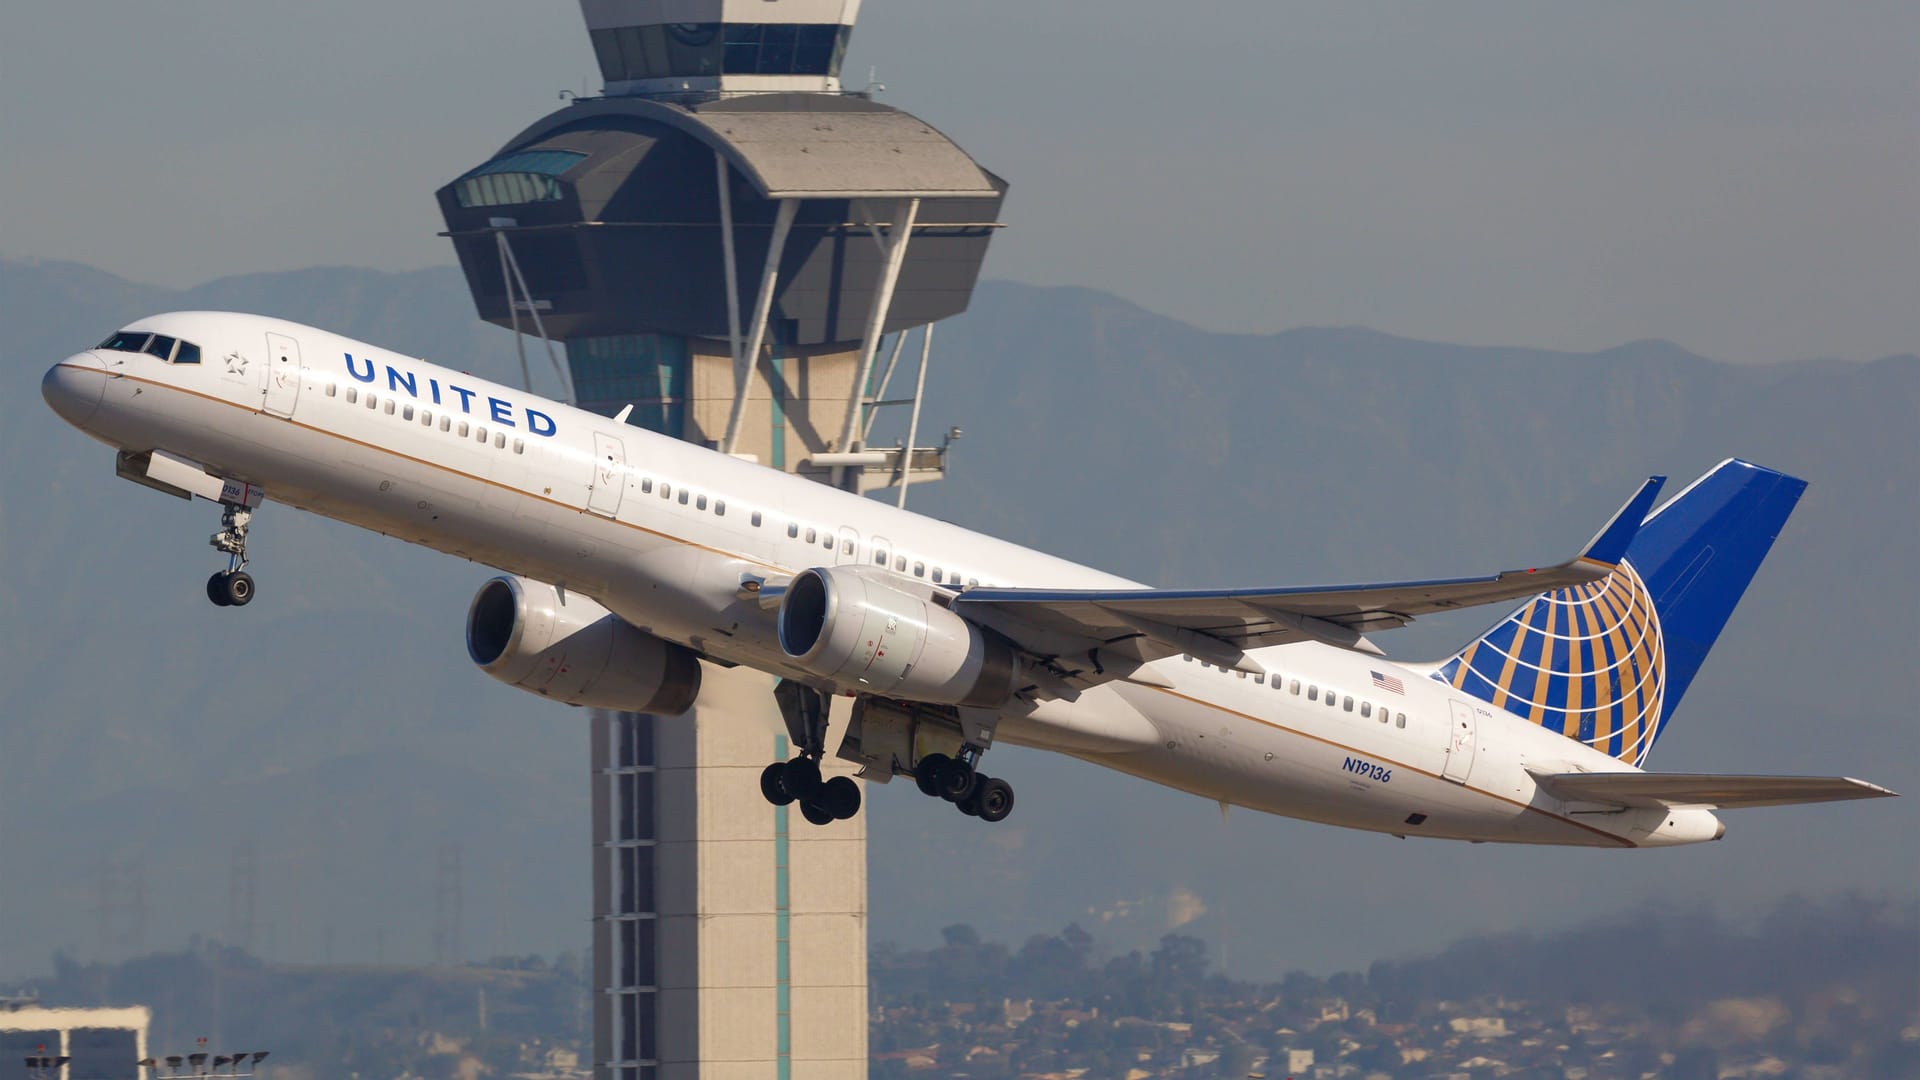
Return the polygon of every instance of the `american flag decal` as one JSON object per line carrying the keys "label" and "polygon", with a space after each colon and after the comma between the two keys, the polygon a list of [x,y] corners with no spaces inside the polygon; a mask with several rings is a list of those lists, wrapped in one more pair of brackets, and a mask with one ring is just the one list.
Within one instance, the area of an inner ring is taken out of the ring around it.
{"label": "american flag decal", "polygon": [[1400,678],[1387,675],[1377,671],[1370,671],[1374,686],[1378,688],[1401,696],[1405,695],[1404,683]]}

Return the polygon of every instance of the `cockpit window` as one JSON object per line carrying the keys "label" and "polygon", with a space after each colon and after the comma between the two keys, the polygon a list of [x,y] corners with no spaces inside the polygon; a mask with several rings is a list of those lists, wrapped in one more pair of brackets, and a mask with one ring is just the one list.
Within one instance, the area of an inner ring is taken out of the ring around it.
{"label": "cockpit window", "polygon": [[97,347],[101,350],[127,352],[146,353],[168,362],[179,364],[201,364],[201,352],[198,345],[167,336],[138,331],[122,330],[110,336]]}
{"label": "cockpit window", "polygon": [[153,335],[143,332],[122,330],[112,335],[97,347],[103,350],[131,352],[145,352],[146,345]]}

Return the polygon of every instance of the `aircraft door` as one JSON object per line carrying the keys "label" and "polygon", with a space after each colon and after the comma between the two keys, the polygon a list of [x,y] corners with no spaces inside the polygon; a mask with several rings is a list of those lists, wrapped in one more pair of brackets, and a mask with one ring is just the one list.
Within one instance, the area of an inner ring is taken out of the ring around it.
{"label": "aircraft door", "polygon": [[596,431],[593,436],[595,458],[588,496],[588,510],[610,518],[617,514],[626,481],[624,469],[624,449],[622,441],[617,437]]}
{"label": "aircraft door", "polygon": [[301,381],[301,360],[297,341],[285,335],[267,332],[267,360],[264,371],[265,385],[263,404],[264,411],[274,416],[291,417],[295,409]]}
{"label": "aircraft door", "polygon": [[1462,784],[1466,783],[1473,761],[1477,739],[1475,714],[1471,704],[1453,699],[1450,703],[1451,709],[1451,719],[1443,773],[1445,779]]}

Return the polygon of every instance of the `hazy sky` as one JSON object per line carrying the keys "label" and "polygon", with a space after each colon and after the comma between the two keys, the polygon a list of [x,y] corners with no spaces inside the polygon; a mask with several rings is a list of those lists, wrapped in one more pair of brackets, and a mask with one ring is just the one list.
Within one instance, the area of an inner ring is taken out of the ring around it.
{"label": "hazy sky", "polygon": [[[1912,3],[1278,4],[1265,0],[1063,3],[1052,0],[868,0],[846,69],[851,86],[877,65],[887,100],[938,125],[1014,186],[987,274],[1037,283],[1096,286],[1207,328],[1260,332],[1313,324],[1357,324],[1433,339],[1589,349],[1660,336],[1720,359],[1866,358],[1920,348],[1920,7]],[[0,15],[0,138],[5,162],[0,254],[81,260],[138,280],[180,286],[227,274],[335,263],[399,269],[452,261],[431,193],[574,90],[600,87],[576,5],[559,1],[248,3],[172,0],[164,4],[9,4]]]}

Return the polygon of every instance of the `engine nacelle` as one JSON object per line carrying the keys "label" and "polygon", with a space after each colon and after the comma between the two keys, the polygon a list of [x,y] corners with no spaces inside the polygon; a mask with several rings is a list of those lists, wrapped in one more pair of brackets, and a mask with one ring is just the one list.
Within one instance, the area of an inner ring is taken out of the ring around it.
{"label": "engine nacelle", "polygon": [[799,666],[841,689],[931,703],[992,707],[1006,703],[1016,688],[1017,661],[1011,644],[935,602],[931,589],[918,596],[887,577],[863,567],[838,566],[809,569],[796,576],[788,585],[779,610],[778,631],[781,647]]}
{"label": "engine nacelle", "polygon": [[505,575],[485,582],[473,600],[467,620],[466,641],[471,659],[491,677],[524,690],[573,705],[669,715],[683,713],[694,705],[702,677],[696,656],[690,650],[648,635],[584,596],[563,592],[552,585]]}

